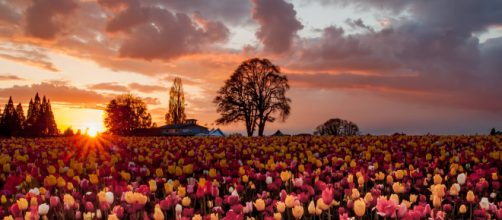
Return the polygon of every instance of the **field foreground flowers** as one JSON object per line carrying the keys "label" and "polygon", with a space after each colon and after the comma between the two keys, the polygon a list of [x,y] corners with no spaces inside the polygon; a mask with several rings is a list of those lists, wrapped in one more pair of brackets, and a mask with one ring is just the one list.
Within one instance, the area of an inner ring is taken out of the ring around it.
{"label": "field foreground flowers", "polygon": [[97,139],[86,138],[8,139],[0,140],[0,193],[1,197],[0,216],[5,219],[237,219],[477,219],[502,219],[502,200],[499,175],[502,169],[502,136],[371,136],[342,138],[326,137],[211,138],[186,138],[118,137],[104,136]]}

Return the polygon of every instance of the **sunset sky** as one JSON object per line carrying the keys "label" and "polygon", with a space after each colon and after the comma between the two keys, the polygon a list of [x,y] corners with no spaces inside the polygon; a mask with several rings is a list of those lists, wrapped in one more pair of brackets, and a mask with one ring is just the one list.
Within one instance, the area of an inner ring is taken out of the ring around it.
{"label": "sunset sky", "polygon": [[[103,106],[116,95],[129,92],[144,98],[157,124],[161,125],[168,105],[168,91],[174,77],[179,76],[183,80],[187,105],[187,117],[198,119],[200,124],[215,128],[214,121],[218,116],[213,100],[217,91],[242,61],[254,57],[266,57],[279,66],[288,77],[291,88],[287,94],[292,100],[292,112],[286,122],[269,124],[265,132],[269,134],[280,128],[285,133],[312,132],[315,127],[330,118],[337,117],[356,122],[363,133],[384,134],[403,132],[410,134],[461,134],[488,133],[491,127],[502,129],[502,0],[449,0],[423,1],[399,0],[107,0],[0,0],[0,102],[3,106],[11,95],[15,102],[22,102],[27,110],[27,104],[37,91],[51,100],[59,128],[102,128]],[[243,123],[221,127],[225,132],[244,131]]]}

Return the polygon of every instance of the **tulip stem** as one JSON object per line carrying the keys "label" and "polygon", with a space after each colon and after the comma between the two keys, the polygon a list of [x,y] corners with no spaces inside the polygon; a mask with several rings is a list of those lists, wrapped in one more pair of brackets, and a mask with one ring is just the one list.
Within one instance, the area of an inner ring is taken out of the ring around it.
{"label": "tulip stem", "polygon": [[472,212],[473,214],[472,207],[472,201],[470,204],[470,218],[468,219],[472,219]]}

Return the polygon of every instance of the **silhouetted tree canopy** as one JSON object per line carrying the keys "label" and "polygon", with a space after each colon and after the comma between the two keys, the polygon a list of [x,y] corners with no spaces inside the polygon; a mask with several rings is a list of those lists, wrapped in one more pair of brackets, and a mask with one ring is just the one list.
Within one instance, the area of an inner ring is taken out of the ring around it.
{"label": "silhouetted tree canopy", "polygon": [[169,97],[170,95],[169,104],[169,110],[167,114],[165,116],[166,124],[182,124],[186,120],[185,109],[185,101],[182,83],[181,78],[177,77],[175,77],[173,84],[170,90]]}
{"label": "silhouetted tree canopy", "polygon": [[6,120],[2,120],[4,124],[2,128],[4,135],[11,136],[27,136],[31,137],[54,136],[60,135],[59,134],[52,110],[50,100],[46,99],[45,96],[41,99],[37,92],[35,96],[35,101],[30,100],[27,117],[25,117],[23,108],[20,102],[15,108],[11,97],[2,116]]}
{"label": "silhouetted tree canopy", "polygon": [[344,136],[349,136],[356,135],[359,133],[359,129],[357,125],[353,122],[337,118],[333,118],[335,119],[330,119],[324,123],[316,127],[314,134],[319,135],[323,135]]}
{"label": "silhouetted tree canopy", "polygon": [[70,127],[68,127],[65,131],[64,129],[63,136],[68,136],[66,137],[72,136],[76,135],[75,134],[72,128]]}
{"label": "silhouetted tree canopy", "polygon": [[214,101],[217,105],[217,112],[222,115],[216,122],[219,124],[226,124],[241,121],[245,122],[248,136],[252,136],[258,125],[258,135],[263,136],[264,129],[267,122],[275,122],[277,114],[282,121],[286,119],[290,112],[290,105],[291,100],[284,95],[289,88],[287,76],[280,73],[280,68],[271,63],[268,59],[253,58],[245,61],[238,67],[224,85],[218,92],[218,94]]}
{"label": "silhouetted tree canopy", "polygon": [[131,135],[135,129],[144,128],[150,128],[152,124],[151,115],[147,111],[147,107],[141,98],[134,96],[130,94],[124,94],[126,95],[121,95],[110,101],[106,107],[105,112],[105,116],[104,121],[105,125],[109,132],[113,134],[122,135]]}
{"label": "silhouetted tree canopy", "polygon": [[490,135],[501,135],[502,133],[502,131],[498,131],[494,128],[492,128],[490,132]]}
{"label": "silhouetted tree canopy", "polygon": [[0,125],[1,134],[4,136],[17,136],[21,135],[22,131],[22,123],[17,112],[13,102],[12,97],[10,97],[8,102],[5,106],[5,107],[1,116]]}

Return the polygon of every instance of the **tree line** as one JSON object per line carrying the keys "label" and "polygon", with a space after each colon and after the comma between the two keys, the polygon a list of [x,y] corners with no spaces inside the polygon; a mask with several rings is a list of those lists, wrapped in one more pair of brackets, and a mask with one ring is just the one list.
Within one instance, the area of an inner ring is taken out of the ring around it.
{"label": "tree line", "polygon": [[[248,136],[253,136],[257,130],[259,136],[263,136],[266,124],[278,120],[285,121],[291,110],[291,99],[287,97],[286,93],[289,89],[288,79],[286,75],[281,73],[280,68],[267,59],[253,58],[241,63],[222,87],[218,90],[217,95],[213,101],[216,105],[221,117],[216,120],[217,124],[227,124],[239,122],[244,122]],[[138,129],[147,129],[152,127],[151,116],[147,111],[147,106],[140,98],[129,94],[121,95],[110,101],[105,110],[105,125],[110,133],[121,135],[134,135],[134,131]],[[185,107],[185,100],[181,78],[176,77],[169,92],[169,102],[168,111],[165,115],[165,124],[182,124],[186,120]],[[320,135],[348,136],[359,134],[359,128],[355,123],[336,118],[330,120],[316,128],[315,134]]]}
{"label": "tree line", "polygon": [[21,102],[15,107],[12,97],[9,97],[8,103],[6,104],[4,109],[1,113],[0,122],[0,135],[7,137],[17,137],[21,136],[32,137],[38,137],[57,136],[59,133],[50,102],[44,95],[42,100],[37,92],[34,98],[30,100],[28,109],[27,116],[25,117],[23,108]]}

